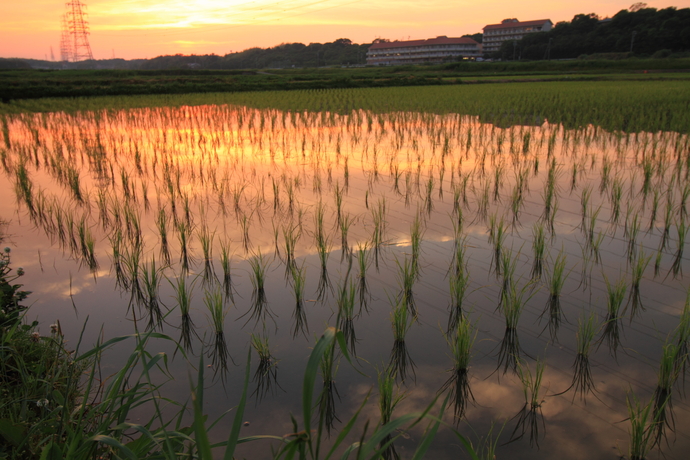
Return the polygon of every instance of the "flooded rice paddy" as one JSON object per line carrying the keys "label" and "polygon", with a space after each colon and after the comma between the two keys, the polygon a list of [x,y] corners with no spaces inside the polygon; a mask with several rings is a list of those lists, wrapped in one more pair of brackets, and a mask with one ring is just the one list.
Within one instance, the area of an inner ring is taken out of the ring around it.
{"label": "flooded rice paddy", "polygon": [[[291,433],[290,413],[299,415],[302,376],[313,343],[329,325],[341,329],[354,366],[338,352],[320,366],[325,390],[318,403],[334,436],[371,392],[361,418],[379,423],[379,382],[389,382],[401,396],[394,415],[423,410],[438,395],[451,397],[444,420],[476,443],[491,432],[497,440],[497,458],[611,459],[629,455],[631,422],[638,404],[654,413],[651,443],[669,459],[683,458],[690,447],[685,355],[690,337],[686,242],[690,193],[690,153],[688,135],[671,132],[611,133],[591,125],[573,131],[540,119],[535,125],[494,126],[469,116],[405,112],[300,113],[232,106],[201,106],[110,111],[11,115],[4,117],[0,142],[3,181],[0,215],[6,221],[14,264],[25,269],[24,285],[32,291],[29,319],[38,318],[43,332],[56,319],[73,345],[84,328],[83,344],[153,328],[176,339],[187,352],[188,362],[166,342],[150,342],[148,351],[175,354],[164,395],[184,403],[189,394],[189,374],[203,352],[207,386],[204,410],[214,419],[238,404],[247,352],[252,352],[251,401],[242,435]],[[447,428],[440,429],[428,458],[457,458],[463,449]],[[117,370],[131,349],[124,342],[103,359],[103,379]],[[414,429],[394,441],[395,455],[410,458],[422,432]],[[272,454],[266,442],[241,445],[241,457],[266,459]],[[216,425],[215,434],[223,440],[232,420],[228,417]]]}

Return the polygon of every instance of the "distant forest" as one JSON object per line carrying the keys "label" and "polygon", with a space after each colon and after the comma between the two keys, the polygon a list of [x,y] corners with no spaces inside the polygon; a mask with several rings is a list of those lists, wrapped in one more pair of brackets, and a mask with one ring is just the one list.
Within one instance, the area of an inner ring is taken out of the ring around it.
{"label": "distant forest", "polygon": [[630,10],[622,10],[611,18],[601,19],[595,14],[578,14],[569,22],[560,22],[550,31],[530,34],[517,41],[504,42],[501,48],[493,57],[508,60],[516,59],[529,60],[578,58],[588,55],[615,57],[626,57],[630,55],[650,57],[665,57],[677,52],[690,52],[690,8],[678,9],[672,7],[664,9],[646,8],[645,4],[638,3],[632,6]]}
{"label": "distant forest", "polygon": [[[690,8],[679,9],[672,7],[659,10],[638,2],[628,10],[622,10],[611,18],[600,19],[595,13],[576,15],[571,22],[558,22],[551,31],[530,34],[517,41],[504,42],[500,50],[490,57],[505,60],[571,59],[581,57],[621,58],[630,56],[663,58],[674,55],[690,54]],[[365,66],[367,50],[372,44],[357,44],[346,38],[342,38],[329,43],[286,43],[270,48],[253,48],[224,55],[170,55],[147,59],[128,60],[114,59],[87,61],[72,63],[25,59],[0,59],[0,69],[42,68],[47,69],[121,69],[144,70],[193,69],[229,70],[281,68],[303,68],[333,66]],[[482,34],[478,33],[466,36],[482,42]],[[389,40],[378,39],[373,42]]]}

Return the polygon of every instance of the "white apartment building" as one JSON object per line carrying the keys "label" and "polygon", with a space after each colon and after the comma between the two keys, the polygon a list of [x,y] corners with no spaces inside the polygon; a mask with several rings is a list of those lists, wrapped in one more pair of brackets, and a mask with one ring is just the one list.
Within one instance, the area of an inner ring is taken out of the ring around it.
{"label": "white apartment building", "polygon": [[520,40],[525,34],[552,30],[553,24],[549,19],[526,21],[521,21],[513,18],[511,19],[505,19],[499,24],[494,24],[488,25],[483,28],[483,49],[484,53],[492,53],[498,51],[504,41]]}
{"label": "white apartment building", "polygon": [[375,43],[371,45],[367,52],[366,63],[370,65],[389,65],[412,64],[440,62],[450,59],[455,59],[459,57],[468,58],[482,57],[482,45],[469,37],[460,37],[456,38],[440,36],[433,39],[421,40],[399,41]]}

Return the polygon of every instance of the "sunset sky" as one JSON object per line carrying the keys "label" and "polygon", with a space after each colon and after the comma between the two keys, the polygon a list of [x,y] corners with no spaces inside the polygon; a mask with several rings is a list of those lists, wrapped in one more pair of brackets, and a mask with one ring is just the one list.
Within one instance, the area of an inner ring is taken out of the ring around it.
{"label": "sunset sky", "polygon": [[[269,47],[288,42],[323,43],[346,37],[357,43],[368,43],[378,37],[392,39],[422,39],[440,35],[455,36],[480,32],[483,26],[514,17],[521,20],[550,19],[554,22],[569,20],[576,14],[593,12],[603,17],[610,16],[634,3],[630,0],[535,1],[473,0],[196,0],[85,0],[90,28],[90,43],[95,59],[122,58],[150,58],[167,54],[225,54],[253,47]],[[51,59],[51,46],[55,59],[59,60],[60,22],[67,0],[25,0],[14,2],[4,2],[0,26],[0,57]],[[680,8],[690,7],[690,0],[648,0],[648,6],[658,8],[673,6]]]}

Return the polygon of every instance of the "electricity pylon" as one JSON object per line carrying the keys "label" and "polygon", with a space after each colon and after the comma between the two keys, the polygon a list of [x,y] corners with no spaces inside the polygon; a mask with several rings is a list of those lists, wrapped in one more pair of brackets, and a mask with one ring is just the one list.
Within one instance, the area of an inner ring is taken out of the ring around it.
{"label": "electricity pylon", "polygon": [[63,61],[77,62],[83,60],[92,60],[93,57],[90,45],[88,40],[89,30],[88,22],[85,18],[86,14],[85,9],[86,5],[77,0],[72,0],[65,4],[67,12],[62,15],[62,30],[60,50],[61,50],[61,57]]}

